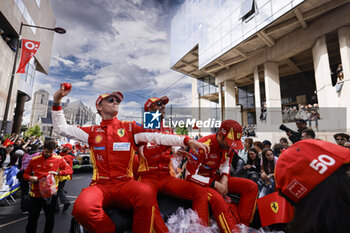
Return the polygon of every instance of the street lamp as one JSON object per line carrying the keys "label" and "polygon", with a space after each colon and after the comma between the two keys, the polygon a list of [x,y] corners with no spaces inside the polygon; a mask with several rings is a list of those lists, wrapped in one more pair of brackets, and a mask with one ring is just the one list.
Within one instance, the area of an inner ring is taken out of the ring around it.
{"label": "street lamp", "polygon": [[62,28],[58,27],[53,28],[49,28],[40,26],[32,25],[21,23],[20,29],[19,32],[19,43],[17,43],[16,48],[14,61],[13,68],[11,76],[10,84],[8,92],[6,104],[5,109],[4,116],[1,129],[1,135],[2,137],[5,133],[5,129],[6,129],[8,115],[10,104],[11,97],[13,86],[14,79],[16,71],[17,60],[19,48],[19,45],[21,41],[21,35],[23,26],[30,27],[32,27],[46,30],[50,30],[60,34],[62,34],[66,33],[66,30]]}

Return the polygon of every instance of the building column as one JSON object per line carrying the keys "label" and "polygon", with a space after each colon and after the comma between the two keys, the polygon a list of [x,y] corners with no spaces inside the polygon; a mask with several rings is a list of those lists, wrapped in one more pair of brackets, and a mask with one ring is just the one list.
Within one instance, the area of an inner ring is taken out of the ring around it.
{"label": "building column", "polygon": [[242,118],[240,108],[240,106],[237,106],[236,101],[236,85],[234,81],[230,80],[226,80],[224,83],[225,87],[225,91],[224,96],[225,96],[224,101],[225,102],[224,105],[225,107],[224,112],[224,116],[223,120],[230,119],[234,120],[242,124]]}
{"label": "building column", "polygon": [[[320,109],[319,111],[321,119],[319,125],[319,130],[324,131],[343,131],[346,129],[345,122],[347,122],[346,115],[346,108],[341,108],[340,99],[340,93],[336,92],[336,88],[332,86],[330,65],[328,51],[327,52],[326,36],[322,35],[316,42],[312,49],[313,59],[315,74],[315,79],[317,91],[317,96]],[[341,92],[345,92],[344,85]]]}
{"label": "building column", "polygon": [[225,102],[223,100],[222,91],[222,87],[223,85],[221,81],[218,85],[218,97],[220,116],[221,120],[222,120],[226,117],[224,116]]}
{"label": "building column", "polygon": [[261,107],[260,90],[260,83],[258,70],[258,66],[257,66],[255,67],[254,68],[254,91],[255,101],[256,119],[256,125],[257,129],[258,129],[261,123],[260,119]]}
{"label": "building column", "polygon": [[350,27],[343,27],[338,30],[338,34],[340,51],[341,60],[343,68],[344,82],[342,89],[340,93],[340,103],[341,107],[346,107],[346,122],[347,126],[346,126],[348,133],[350,130],[350,100],[349,102],[350,96]]}
{"label": "building column", "polygon": [[280,84],[279,77],[279,70],[278,63],[266,62],[264,65],[264,76],[265,84],[266,102],[267,112],[266,121],[266,125],[271,129],[276,130],[275,127],[278,127],[282,122],[281,98]]}
{"label": "building column", "polygon": [[337,107],[338,99],[335,89],[332,85],[331,76],[331,72],[328,53],[327,48],[326,41],[326,37],[322,35],[316,42],[312,49],[314,67],[315,75],[315,79],[317,91],[318,103],[320,108],[325,107]]}

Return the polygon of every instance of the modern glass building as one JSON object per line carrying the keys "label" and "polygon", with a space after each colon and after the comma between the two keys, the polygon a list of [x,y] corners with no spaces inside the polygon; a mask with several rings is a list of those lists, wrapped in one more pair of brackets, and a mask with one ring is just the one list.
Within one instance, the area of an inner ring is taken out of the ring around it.
{"label": "modern glass building", "polygon": [[[350,93],[350,19],[347,12],[350,8],[350,2],[343,0],[221,0],[214,1],[207,0],[188,0],[183,3],[172,20],[171,29],[171,66],[174,70],[193,77],[192,88],[192,101],[194,109],[204,106],[210,106],[210,101],[218,104],[219,111],[222,119],[232,118],[239,121],[244,125],[254,124],[262,132],[278,126],[283,122],[282,109],[286,107],[300,109],[302,105],[317,104],[321,109],[330,108],[342,108],[342,114],[332,114],[340,117],[332,122],[342,122],[330,128],[335,131],[349,131],[350,127],[350,107]],[[335,72],[340,63],[342,64],[344,77],[342,90],[337,92],[335,87],[338,81]],[[268,111],[266,121],[260,121],[261,107],[266,107]],[[319,127],[320,131],[326,131],[331,129]],[[323,117],[328,113],[324,112]],[[290,125],[295,128],[295,124]]]}

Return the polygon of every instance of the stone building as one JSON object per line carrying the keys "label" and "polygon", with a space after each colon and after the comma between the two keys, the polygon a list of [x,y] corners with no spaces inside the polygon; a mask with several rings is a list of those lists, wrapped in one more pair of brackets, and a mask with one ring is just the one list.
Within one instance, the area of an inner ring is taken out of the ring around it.
{"label": "stone building", "polygon": [[[45,136],[54,137],[58,136],[52,131],[52,125],[51,110],[53,105],[53,101],[49,99],[49,93],[42,89],[35,92],[33,100],[31,115],[29,126],[39,125],[41,129]],[[82,101],[76,101],[72,102],[68,99],[62,106],[67,123],[71,125],[77,125],[82,126],[95,124],[96,118],[96,114],[89,108],[82,103]]]}

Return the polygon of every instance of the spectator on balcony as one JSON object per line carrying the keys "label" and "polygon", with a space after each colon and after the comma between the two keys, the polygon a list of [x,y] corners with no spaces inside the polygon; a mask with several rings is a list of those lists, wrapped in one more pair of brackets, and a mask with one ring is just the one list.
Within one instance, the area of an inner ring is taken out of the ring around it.
{"label": "spectator on balcony", "polygon": [[282,111],[283,123],[286,123],[290,121],[290,111],[289,107],[285,106]]}
{"label": "spectator on balcony", "polygon": [[296,115],[296,119],[301,119],[305,121],[307,121],[309,118],[309,114],[307,108],[306,109],[304,105],[301,105],[299,110],[297,114]]}
{"label": "spectator on balcony", "polygon": [[310,116],[308,120],[309,124],[309,128],[310,127],[312,126],[311,121],[315,121],[315,127],[317,131],[318,129],[318,121],[320,118],[319,113],[315,110],[311,110]]}
{"label": "spectator on balcony", "polygon": [[290,113],[289,111],[290,115],[289,117],[290,121],[290,122],[294,122],[296,118],[297,113],[298,111],[296,106],[290,108]]}

